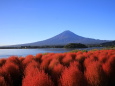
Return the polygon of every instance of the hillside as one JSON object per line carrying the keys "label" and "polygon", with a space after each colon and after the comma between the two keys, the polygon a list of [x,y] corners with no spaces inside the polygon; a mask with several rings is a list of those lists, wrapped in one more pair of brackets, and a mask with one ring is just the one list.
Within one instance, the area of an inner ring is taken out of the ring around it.
{"label": "hillside", "polygon": [[107,42],[100,44],[103,46],[115,46],[115,41],[110,41],[112,42]]}
{"label": "hillside", "polygon": [[32,43],[24,44],[20,46],[37,46],[52,45],[65,45],[71,43],[75,43],[90,44],[98,44],[103,43],[108,41],[104,40],[100,40],[89,38],[87,38],[77,35],[74,33],[68,30],[66,31],[65,31],[51,38],[45,40]]}

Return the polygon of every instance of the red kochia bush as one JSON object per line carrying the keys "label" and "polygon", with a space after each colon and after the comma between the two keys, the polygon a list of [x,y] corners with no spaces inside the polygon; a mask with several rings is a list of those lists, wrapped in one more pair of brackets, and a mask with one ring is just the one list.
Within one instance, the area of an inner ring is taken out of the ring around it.
{"label": "red kochia bush", "polygon": [[[2,78],[0,79],[0,86],[2,86],[2,85],[4,86],[6,84],[6,86],[13,86],[13,84],[10,75],[8,74],[3,70],[3,68],[0,68],[0,77]],[[6,83],[4,84],[4,83]],[[4,85],[3,85],[4,84]]]}
{"label": "red kochia bush", "polygon": [[109,58],[108,53],[110,52],[104,51],[102,52],[101,50],[99,54],[97,54],[98,56],[98,58],[101,63],[105,63],[108,59]]}
{"label": "red kochia bush", "polygon": [[70,62],[72,62],[74,57],[73,56],[71,53],[67,53],[65,57],[62,59],[62,63],[66,66],[69,66]]}
{"label": "red kochia bush", "polygon": [[115,74],[115,55],[112,55],[112,57],[111,55],[105,64],[103,64],[103,68],[106,74],[110,76],[112,74],[114,74],[115,76],[114,72]]}
{"label": "red kochia bush", "polygon": [[42,56],[41,60],[43,61],[44,60],[53,56],[55,54],[53,53],[49,53],[47,54]]}
{"label": "red kochia bush", "polygon": [[51,59],[44,59],[41,64],[40,67],[42,69],[47,70],[50,63]]}
{"label": "red kochia bush", "polygon": [[82,52],[80,51],[76,53],[54,53],[40,54],[35,55],[37,56],[30,55],[23,57],[12,56],[8,58],[4,59],[0,59],[0,86],[115,86],[115,50],[96,50],[98,51],[94,51]]}
{"label": "red kochia bush", "polygon": [[25,58],[26,57],[19,57],[19,61],[22,62]]}
{"label": "red kochia bush", "polygon": [[109,81],[109,85],[111,86],[115,86],[115,55],[112,55],[112,57],[111,55],[105,64],[103,64],[103,68],[108,77]]}
{"label": "red kochia bush", "polygon": [[34,60],[34,56],[32,55],[27,55],[29,56],[25,56],[27,57],[22,61],[23,69],[24,70],[27,65],[33,60]]}
{"label": "red kochia bush", "polygon": [[34,68],[38,68],[39,70],[40,66],[39,62],[37,62],[33,60],[33,61],[28,64],[24,71],[24,74],[25,76],[32,73],[32,71]]}
{"label": "red kochia bush", "polygon": [[2,67],[3,69],[6,73],[15,74],[15,73],[18,74],[20,73],[18,65],[15,64],[11,62],[8,62]]}
{"label": "red kochia bush", "polygon": [[36,54],[35,59],[37,61],[41,63],[42,54],[40,53],[41,54]]}
{"label": "red kochia bush", "polygon": [[86,67],[86,70],[85,75],[89,84],[89,86],[108,86],[107,82],[107,78],[104,72],[100,63],[96,61],[97,62],[93,62]]}
{"label": "red kochia bush", "polygon": [[81,72],[82,70],[82,64],[77,61],[72,62],[70,63],[70,67],[73,66],[77,67]]}
{"label": "red kochia bush", "polygon": [[52,68],[51,76],[53,81],[55,85],[56,86],[58,86],[59,81],[58,83],[58,81],[60,77],[60,76],[63,71],[65,67],[61,64],[60,63],[56,65],[55,65],[53,69]]}
{"label": "red kochia bush", "polygon": [[8,58],[7,61],[7,62],[11,62],[17,65],[20,65],[20,61],[18,57],[16,56],[12,56]]}
{"label": "red kochia bush", "polygon": [[87,86],[85,78],[83,74],[76,66],[72,65],[70,67],[65,69],[62,74],[60,80],[60,86]]}
{"label": "red kochia bush", "polygon": [[32,69],[34,70],[31,70],[33,73],[26,75],[24,79],[23,80],[22,86],[54,86],[53,82],[52,81],[47,74],[46,75],[44,71],[40,71],[36,68]]}
{"label": "red kochia bush", "polygon": [[60,63],[58,59],[52,59],[49,65],[49,69],[50,69],[54,68],[54,66]]}
{"label": "red kochia bush", "polygon": [[98,61],[97,57],[94,56],[96,55],[92,55],[91,53],[91,55],[87,57],[84,61],[84,67],[86,67],[94,62]]}
{"label": "red kochia bush", "polygon": [[86,57],[82,54],[78,54],[80,55],[77,55],[75,59],[80,62],[83,62],[85,59]]}
{"label": "red kochia bush", "polygon": [[0,67],[1,67],[5,64],[6,60],[7,59],[2,58],[1,60],[0,58]]}
{"label": "red kochia bush", "polygon": [[52,70],[53,74],[59,77],[59,76],[64,69],[64,66],[59,63],[60,64],[55,65],[53,69]]}
{"label": "red kochia bush", "polygon": [[5,81],[4,77],[2,76],[0,76],[0,86],[8,86]]}
{"label": "red kochia bush", "polygon": [[21,83],[21,74],[19,68],[19,66],[11,62],[6,62],[4,66],[2,68],[5,73],[10,76],[13,83],[13,86],[19,86]]}

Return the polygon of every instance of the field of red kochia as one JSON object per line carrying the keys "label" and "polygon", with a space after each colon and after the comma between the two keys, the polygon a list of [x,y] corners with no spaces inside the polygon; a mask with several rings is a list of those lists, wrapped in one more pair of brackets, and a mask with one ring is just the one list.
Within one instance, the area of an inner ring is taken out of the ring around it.
{"label": "field of red kochia", "polygon": [[0,59],[0,86],[115,86],[115,50],[98,50],[96,51],[91,51],[85,52],[79,51],[75,53],[49,53],[44,55],[42,54],[37,54],[36,56],[30,55],[23,57],[12,56],[8,58],[4,58]]}

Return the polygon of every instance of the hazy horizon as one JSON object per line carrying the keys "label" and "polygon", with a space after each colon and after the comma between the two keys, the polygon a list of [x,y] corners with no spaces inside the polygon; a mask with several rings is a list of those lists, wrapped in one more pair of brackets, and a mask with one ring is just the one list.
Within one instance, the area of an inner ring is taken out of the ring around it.
{"label": "hazy horizon", "polygon": [[114,12],[115,6],[115,1],[113,0],[54,0],[56,1],[52,0],[1,0],[0,3],[0,46],[7,45],[21,44],[35,42],[44,40],[52,37],[66,30],[69,30],[80,36],[97,39],[104,40],[115,40],[115,36],[114,32],[115,28],[115,10]]}

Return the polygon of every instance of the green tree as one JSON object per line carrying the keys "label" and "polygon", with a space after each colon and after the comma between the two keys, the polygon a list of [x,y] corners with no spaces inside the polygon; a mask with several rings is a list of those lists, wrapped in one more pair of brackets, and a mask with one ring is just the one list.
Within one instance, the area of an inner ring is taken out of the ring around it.
{"label": "green tree", "polygon": [[70,43],[66,45],[65,44],[64,48],[87,48],[87,46],[83,44],[79,43]]}

